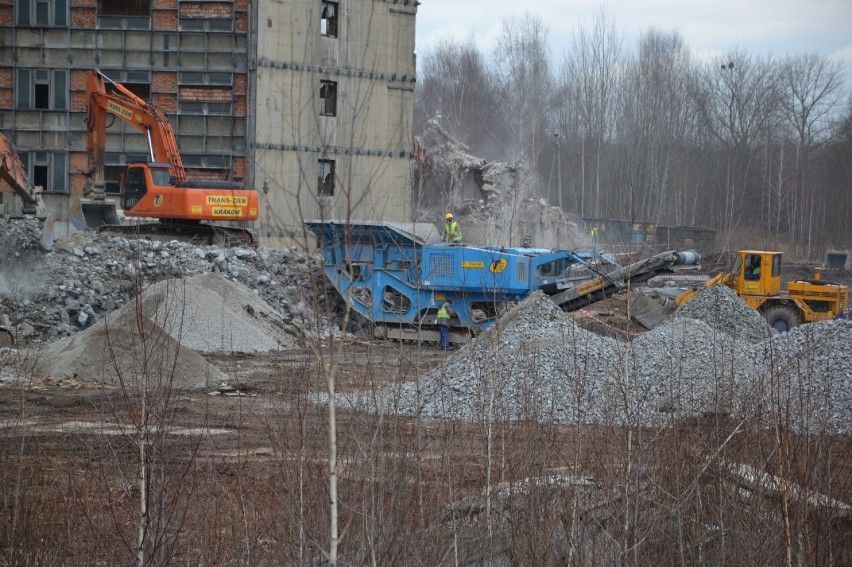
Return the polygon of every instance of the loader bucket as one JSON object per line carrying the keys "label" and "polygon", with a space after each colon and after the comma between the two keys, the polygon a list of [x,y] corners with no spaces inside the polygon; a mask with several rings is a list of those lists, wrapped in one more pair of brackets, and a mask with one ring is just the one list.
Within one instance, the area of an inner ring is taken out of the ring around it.
{"label": "loader bucket", "polygon": [[69,211],[69,217],[73,225],[80,230],[91,229],[97,229],[102,226],[109,225],[121,224],[116,207],[115,203],[108,201],[104,201],[82,200],[74,197],[71,201]]}
{"label": "loader bucket", "polygon": [[629,316],[632,320],[648,330],[653,329],[666,319],[674,312],[675,308],[674,304],[665,305],[661,299],[642,294],[634,298],[629,310]]}

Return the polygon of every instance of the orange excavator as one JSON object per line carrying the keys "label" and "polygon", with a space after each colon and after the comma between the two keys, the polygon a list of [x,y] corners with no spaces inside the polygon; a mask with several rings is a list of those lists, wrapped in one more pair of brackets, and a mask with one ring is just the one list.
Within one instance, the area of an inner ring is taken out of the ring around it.
{"label": "orange excavator", "polygon": [[24,166],[11,143],[4,135],[0,132],[0,178],[7,183],[22,202],[21,212],[26,215],[33,215],[39,217],[46,217],[47,213],[41,197],[42,187],[34,185],[28,176]]}
{"label": "orange excavator", "polygon": [[[87,189],[87,199],[71,203],[71,220],[102,232],[130,234],[165,235],[171,238],[233,244],[253,244],[252,231],[245,228],[213,224],[209,221],[227,221],[248,222],[258,219],[258,197],[255,191],[233,182],[187,179],[174,132],[166,115],[152,104],[142,99],[122,85],[113,81],[98,70],[92,70],[87,78],[87,113],[89,170],[85,172],[90,180]],[[105,199],[105,156],[108,115],[120,118],[146,135],[148,144],[148,162],[129,163],[120,181],[119,208],[125,217],[156,219],[160,222],[136,223],[122,223],[113,204]]]}

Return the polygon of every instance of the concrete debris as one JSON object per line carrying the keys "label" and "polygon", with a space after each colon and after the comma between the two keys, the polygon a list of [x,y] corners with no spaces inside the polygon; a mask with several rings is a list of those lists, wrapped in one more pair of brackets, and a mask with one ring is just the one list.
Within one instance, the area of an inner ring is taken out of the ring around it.
{"label": "concrete debris", "polygon": [[[778,335],[738,298],[728,296],[722,289],[708,288],[665,324],[627,343],[600,336],[580,328],[541,293],[533,295],[502,318],[490,330],[449,357],[446,363],[430,372],[417,382],[403,384],[364,396],[348,394],[339,401],[365,410],[466,420],[533,420],[550,423],[593,423],[650,427],[670,425],[685,418],[720,413],[767,426],[774,417],[797,431],[844,433],[852,432],[852,361],[847,352],[852,340],[852,322],[838,320],[804,325],[786,334]],[[782,415],[771,411],[772,407],[791,408]]]}
{"label": "concrete debris", "polygon": [[[277,250],[197,246],[175,241],[168,242],[110,237],[103,235],[81,233],[57,242],[53,252],[39,250],[40,228],[36,220],[17,220],[0,223],[0,242],[0,325],[12,329],[21,342],[47,342],[72,335],[94,324],[107,314],[127,304],[138,292],[157,282],[175,278],[186,279],[196,275],[214,273],[226,280],[247,287],[256,298],[265,302],[295,334],[309,333],[319,337],[343,334],[338,327],[335,316],[342,309],[337,296],[330,287],[320,289],[319,309],[315,309],[308,283],[312,275],[320,286],[328,286],[323,274],[319,257],[296,248]],[[320,315],[331,312],[331,319]],[[248,304],[241,299],[236,305]]]}
{"label": "concrete debris", "polygon": [[538,184],[523,162],[513,166],[503,162],[486,160],[471,154],[469,147],[452,137],[436,120],[428,121],[420,140],[426,158],[415,165],[414,208],[415,220],[441,223],[446,210],[451,210],[459,221],[466,243],[478,245],[528,246],[538,248],[561,249],[588,248],[591,243],[581,227],[580,218],[566,213],[560,208],[549,204],[533,191]]}

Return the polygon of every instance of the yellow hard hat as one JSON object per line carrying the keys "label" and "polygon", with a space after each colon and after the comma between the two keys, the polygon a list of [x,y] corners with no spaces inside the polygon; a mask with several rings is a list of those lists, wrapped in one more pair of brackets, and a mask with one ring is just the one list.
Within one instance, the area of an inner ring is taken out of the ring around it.
{"label": "yellow hard hat", "polygon": [[451,213],[446,213],[445,218],[447,219],[451,219],[453,218],[453,214]]}

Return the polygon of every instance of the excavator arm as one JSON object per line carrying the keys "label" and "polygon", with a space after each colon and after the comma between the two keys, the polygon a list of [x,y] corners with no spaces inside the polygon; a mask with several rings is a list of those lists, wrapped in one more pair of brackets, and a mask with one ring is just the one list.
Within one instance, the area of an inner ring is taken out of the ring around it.
{"label": "excavator arm", "polygon": [[12,145],[4,135],[0,133],[0,176],[23,201],[23,214],[46,215],[45,207],[41,197],[42,188],[33,184],[29,178],[22,163]]}
{"label": "excavator arm", "polygon": [[140,98],[124,86],[113,81],[97,69],[89,73],[87,81],[87,113],[89,169],[88,174],[93,177],[92,182],[95,200],[103,200],[105,183],[104,175],[107,116],[111,114],[130,124],[147,136],[150,161],[170,164],[170,172],[179,184],[186,180],[186,173],[179,152],[176,137],[167,116],[156,107]]}

